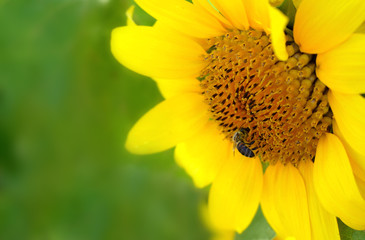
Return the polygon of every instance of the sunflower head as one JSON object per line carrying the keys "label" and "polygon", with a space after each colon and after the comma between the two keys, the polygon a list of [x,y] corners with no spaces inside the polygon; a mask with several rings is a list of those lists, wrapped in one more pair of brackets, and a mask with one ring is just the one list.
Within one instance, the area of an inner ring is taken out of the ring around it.
{"label": "sunflower head", "polygon": [[291,36],[286,35],[286,46],[289,57],[287,61],[280,61],[275,55],[270,38],[264,31],[250,30],[235,30],[218,37],[207,39],[208,50],[204,59],[208,65],[202,70],[199,78],[203,93],[209,106],[212,117],[217,123],[224,135],[229,139],[243,128],[247,129],[248,136],[246,138],[255,154],[259,156],[261,160],[273,163],[280,161],[284,164],[291,163],[297,166],[300,161],[313,160],[318,141],[322,134],[329,131],[332,121],[332,113],[329,106],[327,97],[328,89],[315,75],[315,57],[301,52]]}
{"label": "sunflower head", "polygon": [[[295,9],[291,20],[275,7],[274,1],[260,0],[194,0],[190,2],[183,0],[136,0],[137,4],[158,20],[153,27],[136,26],[129,11],[130,26],[114,29],[112,36],[112,52],[121,63],[135,71],[153,78],[166,99],[142,117],[129,133],[126,146],[132,152],[139,154],[153,153],[175,147],[175,159],[193,178],[196,185],[200,188],[212,183],[209,198],[209,212],[216,227],[241,232],[249,225],[260,203],[266,218],[277,234],[277,239],[339,239],[336,216],[348,225],[356,229],[365,229],[365,99],[361,96],[365,91],[365,34],[360,26],[365,20],[365,0],[306,0],[289,2]],[[261,162],[267,162],[268,166],[264,174]],[[292,29],[286,25],[295,22]]]}

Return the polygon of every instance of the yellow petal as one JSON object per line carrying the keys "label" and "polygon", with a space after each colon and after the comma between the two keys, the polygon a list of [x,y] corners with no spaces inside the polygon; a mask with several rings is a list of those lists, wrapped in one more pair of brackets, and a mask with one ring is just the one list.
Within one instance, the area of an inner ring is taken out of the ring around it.
{"label": "yellow petal", "polygon": [[213,7],[209,0],[194,0],[192,1],[199,9],[200,7],[203,11],[204,10],[213,16],[221,22],[222,26],[223,26],[227,29],[232,29],[232,25],[227,19],[223,17],[215,7]]}
{"label": "yellow petal", "polygon": [[223,0],[210,0],[210,1],[226,19],[228,19],[233,26],[237,28],[242,30],[250,28],[249,27],[249,25],[245,9],[245,7],[242,0],[229,0],[231,1]]}
{"label": "yellow petal", "polygon": [[250,224],[257,210],[262,190],[262,167],[259,159],[253,158],[247,158],[236,151],[235,155],[231,154],[229,159],[225,163],[222,169],[214,180],[210,191],[208,204],[213,223],[217,228],[230,230],[229,229],[235,230],[240,233]]}
{"label": "yellow petal", "polygon": [[270,6],[269,11],[271,30],[271,38],[274,51],[279,60],[286,61],[288,57],[288,54],[286,48],[286,42],[285,35],[284,31],[288,22],[288,18],[284,15],[277,9]]}
{"label": "yellow petal", "polygon": [[248,19],[249,23],[252,28],[266,30],[264,31],[269,32],[270,27],[270,23],[269,8],[271,8],[268,1],[266,0],[244,0],[244,3],[246,8],[246,12]]}
{"label": "yellow petal", "polygon": [[342,132],[340,130],[336,121],[333,121],[333,132],[334,132],[336,136],[338,136],[345,148],[350,161],[351,166],[353,171],[355,175],[356,176],[364,181],[365,181],[365,154],[360,153],[355,150],[345,139],[343,136]]}
{"label": "yellow petal", "polygon": [[211,240],[235,240],[235,232],[233,231],[228,230],[226,231],[217,231],[213,236]]}
{"label": "yellow petal", "polygon": [[204,187],[211,183],[224,163],[232,152],[232,143],[224,137],[217,128],[217,124],[215,122],[209,121],[207,125],[196,134],[182,143],[178,144],[175,150],[175,158],[178,164],[184,168],[193,179],[196,186],[200,188]]}
{"label": "yellow petal", "polygon": [[135,26],[137,25],[133,19],[134,12],[135,6],[133,5],[129,7],[126,12],[127,20],[127,26]]}
{"label": "yellow petal", "polygon": [[207,111],[207,107],[203,100],[203,96],[199,94],[188,93],[170,98],[157,105],[143,116],[133,127],[130,131],[127,138],[126,147],[130,152],[137,154],[148,154],[166,150],[187,139],[201,129],[208,120]]}
{"label": "yellow petal", "polygon": [[276,7],[278,7],[283,4],[284,0],[269,0],[269,4],[270,2],[271,6]]}
{"label": "yellow petal", "polygon": [[297,44],[299,45],[302,52],[311,53],[322,53],[335,47],[347,39],[362,23],[365,19],[365,1],[361,0],[350,0],[346,1],[342,0],[306,0],[301,2],[296,14],[294,29],[294,38]]}
{"label": "yellow petal", "polygon": [[352,228],[359,230],[365,230],[365,202],[360,193],[354,178],[348,157],[342,144],[338,137],[333,134],[327,133],[320,138],[318,145],[314,164],[313,177],[316,192],[320,201],[325,209],[332,214],[337,216],[346,224]]}
{"label": "yellow petal", "polygon": [[119,62],[134,71],[147,76],[163,78],[174,78],[195,77],[199,76],[200,71],[204,68],[205,64],[201,56],[206,53],[199,44],[188,38],[178,35],[167,35],[167,33],[161,32],[152,27],[138,26],[135,27],[120,27],[113,30],[111,41],[111,49],[113,54]]}
{"label": "yellow petal", "polygon": [[197,93],[201,92],[200,83],[197,79],[193,78],[179,79],[155,79],[157,78],[153,79],[156,81],[159,89],[164,98],[168,98],[176,95],[188,92],[193,92]]}
{"label": "yellow petal", "polygon": [[334,49],[322,54],[318,54],[316,62],[317,62],[317,68],[316,72],[319,79],[331,89],[339,92],[356,94],[365,93],[365,34],[353,34],[348,40]]}
{"label": "yellow petal", "polygon": [[285,0],[269,0],[271,6],[275,7],[279,7]]}
{"label": "yellow petal", "polygon": [[333,91],[329,91],[328,96],[329,101],[330,105],[339,128],[344,138],[352,147],[355,150],[365,156],[365,98],[359,95],[344,94]]}
{"label": "yellow petal", "polygon": [[261,203],[262,210],[268,222],[275,231],[280,239],[284,239],[288,237],[294,237],[298,240],[306,240],[311,239],[311,231],[309,219],[307,196],[304,182],[297,168],[293,167],[291,164],[283,165],[279,162],[272,166],[271,164],[266,170],[264,176],[264,185]]}
{"label": "yellow petal", "polygon": [[136,0],[137,4],[156,19],[163,22],[173,28],[193,37],[206,38],[217,36],[224,34],[226,30],[215,17],[204,11],[203,11],[192,4],[184,0]]}
{"label": "yellow petal", "polygon": [[312,240],[340,240],[340,237],[336,217],[325,210],[319,201],[317,194],[315,192],[313,180],[313,163],[310,161],[300,163],[299,168],[305,183],[308,200],[308,207],[309,211],[312,234]]}
{"label": "yellow petal", "polygon": [[234,240],[235,238],[235,232],[232,230],[222,230],[216,229],[214,225],[213,226],[212,221],[209,213],[208,206],[204,204],[201,208],[201,214],[203,218],[203,223],[205,223],[206,227],[210,230],[213,236],[209,239],[214,240]]}
{"label": "yellow petal", "polygon": [[359,178],[355,175],[355,178],[358,188],[363,199],[365,199],[365,181]]}
{"label": "yellow petal", "polygon": [[296,238],[291,236],[289,237],[282,238],[278,236],[277,236],[272,239],[274,240],[296,240]]}
{"label": "yellow petal", "polygon": [[187,38],[199,44],[205,51],[209,49],[210,47],[211,46],[207,47],[205,46],[207,41],[205,39],[193,37],[183,33],[182,32],[177,30],[164,22],[158,21],[156,21],[153,26],[154,30],[155,29],[166,36],[163,36],[168,39],[172,37],[172,36],[177,37],[182,36],[183,39]]}

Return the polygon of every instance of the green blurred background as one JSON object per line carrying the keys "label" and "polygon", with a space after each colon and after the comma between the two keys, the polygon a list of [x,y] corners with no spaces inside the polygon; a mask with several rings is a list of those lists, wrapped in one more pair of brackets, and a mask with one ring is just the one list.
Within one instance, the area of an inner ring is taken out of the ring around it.
{"label": "green blurred background", "polygon": [[[168,239],[195,240],[211,239],[211,234],[202,219],[201,206],[207,200],[207,189],[199,190],[194,188],[192,181],[174,162],[172,150],[163,153],[145,156],[134,156],[125,151],[124,146],[126,135],[131,126],[149,109],[162,100],[154,82],[147,78],[136,74],[126,69],[117,62],[110,53],[110,34],[112,29],[125,24],[125,11],[133,2],[129,0],[0,0],[0,222],[0,239],[65,240],[119,239],[132,240]],[[250,228],[235,239],[270,239],[274,234],[259,211]],[[154,20],[137,7],[135,19],[139,24],[152,25]]]}
{"label": "green blurred background", "polygon": [[[133,1],[118,0],[0,0],[0,7],[0,164],[0,239],[79,239],[208,239],[209,235],[201,220],[199,212],[200,203],[206,198],[206,193],[195,189],[190,178],[173,162],[172,151],[148,156],[135,156],[125,152],[124,145],[127,132],[138,118],[162,99],[155,85],[151,80],[135,74],[121,66],[110,53],[110,34],[112,29],[125,24],[125,11]],[[141,16],[139,21],[152,25],[152,19]]]}

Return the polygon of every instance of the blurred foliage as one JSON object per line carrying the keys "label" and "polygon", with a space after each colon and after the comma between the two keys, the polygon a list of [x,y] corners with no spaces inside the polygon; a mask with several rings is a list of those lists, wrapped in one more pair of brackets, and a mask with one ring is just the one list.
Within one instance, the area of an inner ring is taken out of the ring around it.
{"label": "blurred foliage", "polygon": [[[211,237],[202,220],[199,208],[206,201],[207,189],[197,190],[188,176],[174,163],[172,151],[146,156],[137,156],[127,153],[124,148],[125,139],[129,129],[146,111],[162,100],[154,82],[122,67],[110,53],[110,34],[112,29],[125,24],[125,11],[133,2],[129,0],[0,0],[0,25],[2,30],[0,43],[0,239],[10,240],[37,239],[63,240],[102,239],[150,240],[175,239],[203,240]],[[252,224],[238,239],[271,239],[274,234],[259,211]],[[137,7],[135,19],[137,23],[152,25],[154,20]]]}
{"label": "blurred foliage", "polygon": [[154,83],[148,79],[123,68],[110,53],[110,34],[112,29],[125,23],[124,11],[133,2],[120,0],[111,1],[105,0],[94,1],[80,0],[10,0],[0,2],[0,22],[2,31],[0,41],[0,113],[0,239],[208,239],[209,235],[199,217],[199,206],[206,193],[195,189],[189,177],[173,162],[172,151],[149,156],[132,156],[123,149],[127,132],[138,118],[162,99]]}

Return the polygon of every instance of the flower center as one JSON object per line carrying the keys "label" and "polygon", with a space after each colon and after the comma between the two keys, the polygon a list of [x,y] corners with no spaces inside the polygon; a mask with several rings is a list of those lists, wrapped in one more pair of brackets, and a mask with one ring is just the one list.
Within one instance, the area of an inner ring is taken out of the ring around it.
{"label": "flower center", "polygon": [[204,57],[208,65],[201,72],[200,76],[202,92],[211,111],[211,116],[218,124],[222,133],[233,142],[238,133],[246,139],[241,139],[253,153],[263,161],[268,161],[273,164],[279,160],[284,164],[291,163],[296,167],[300,161],[309,159],[313,161],[318,141],[322,134],[330,130],[332,122],[332,113],[329,106],[327,96],[328,88],[315,76],[315,56],[301,53],[291,36],[287,35],[287,49],[289,56],[287,62],[279,61],[276,57],[269,37],[263,32],[250,29],[246,31],[236,30],[229,32],[223,36],[207,39],[208,46],[211,46]]}

